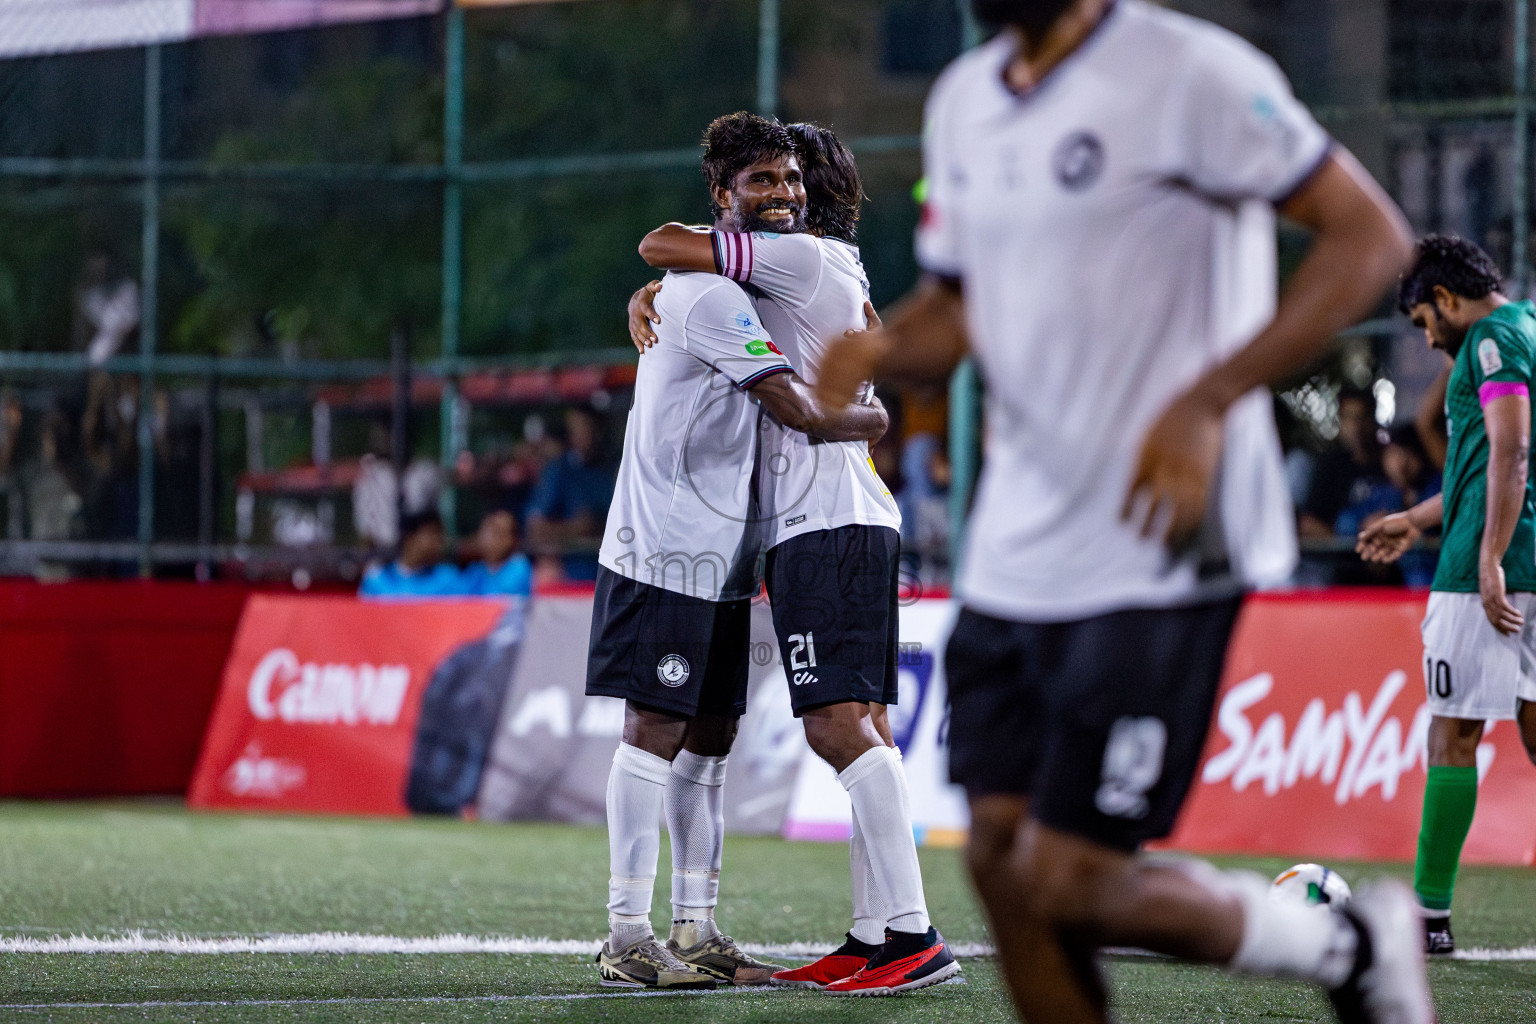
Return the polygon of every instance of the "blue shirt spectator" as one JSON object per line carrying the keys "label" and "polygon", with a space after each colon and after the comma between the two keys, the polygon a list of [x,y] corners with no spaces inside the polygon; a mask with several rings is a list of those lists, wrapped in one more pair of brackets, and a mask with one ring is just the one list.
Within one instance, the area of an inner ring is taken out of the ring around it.
{"label": "blue shirt spectator", "polygon": [[516,520],[508,510],[496,510],[485,516],[477,532],[477,546],[483,559],[467,567],[461,575],[462,592],[470,595],[515,596],[529,597],[532,592],[532,565],[527,556],[517,551]]}
{"label": "blue shirt spectator", "polygon": [[[564,579],[588,581],[597,579],[597,548],[601,542],[607,510],[613,499],[615,472],[597,461],[597,422],[592,413],[583,409],[570,409],[565,416],[568,451],[545,467],[526,510],[530,539],[544,558],[557,556]],[[573,547],[590,549],[571,552]]]}
{"label": "blue shirt spectator", "polygon": [[370,567],[365,573],[359,592],[360,596],[379,598],[438,597],[461,596],[466,593],[464,576],[451,565],[441,564],[413,572],[396,560],[385,565]]}
{"label": "blue shirt spectator", "polygon": [[401,516],[399,549],[396,559],[387,565],[371,567],[365,574],[359,592],[361,596],[386,598],[439,597],[463,595],[462,583],[457,568],[442,562],[445,543],[442,521],[435,510],[425,510]]}

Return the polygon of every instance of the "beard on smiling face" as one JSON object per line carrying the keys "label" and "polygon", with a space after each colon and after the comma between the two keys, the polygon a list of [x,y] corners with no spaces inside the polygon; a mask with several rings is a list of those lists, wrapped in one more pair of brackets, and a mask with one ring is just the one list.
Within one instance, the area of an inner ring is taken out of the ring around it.
{"label": "beard on smiling face", "polygon": [[[732,213],[738,230],[742,232],[764,232],[784,234],[801,233],[805,231],[805,211],[803,205],[784,200],[772,200],[750,207],[739,200],[734,200]],[[778,210],[786,211],[791,215],[786,219],[764,217],[765,212]]]}

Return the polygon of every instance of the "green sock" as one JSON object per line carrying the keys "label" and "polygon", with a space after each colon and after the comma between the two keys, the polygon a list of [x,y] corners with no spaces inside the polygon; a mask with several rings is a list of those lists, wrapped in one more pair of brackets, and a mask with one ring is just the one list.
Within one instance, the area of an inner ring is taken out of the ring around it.
{"label": "green sock", "polygon": [[1416,861],[1414,887],[1424,909],[1449,911],[1462,848],[1474,817],[1478,785],[1477,768],[1469,766],[1429,766]]}

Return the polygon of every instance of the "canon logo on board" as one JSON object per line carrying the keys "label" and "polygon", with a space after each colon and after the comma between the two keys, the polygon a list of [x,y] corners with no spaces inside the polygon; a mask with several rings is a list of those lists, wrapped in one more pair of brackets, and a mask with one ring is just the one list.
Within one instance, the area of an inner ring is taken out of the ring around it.
{"label": "canon logo on board", "polygon": [[410,682],[410,669],[403,665],[344,664],[303,662],[290,649],[276,648],[263,657],[252,673],[247,693],[250,712],[259,720],[275,720],[297,724],[356,725],[394,725],[399,719]]}

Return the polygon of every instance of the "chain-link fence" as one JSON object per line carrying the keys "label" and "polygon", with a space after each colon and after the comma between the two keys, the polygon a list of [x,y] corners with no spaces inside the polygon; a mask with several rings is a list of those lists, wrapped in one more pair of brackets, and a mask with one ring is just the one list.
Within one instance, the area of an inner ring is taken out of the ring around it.
{"label": "chain-link fence", "polygon": [[[598,425],[597,460],[614,458],[634,362],[622,324],[625,298],[648,277],[634,246],[657,223],[706,215],[696,141],[712,116],[742,108],[831,125],[853,144],[870,193],[860,237],[877,304],[899,297],[917,277],[911,251],[921,103],[937,72],[976,36],[963,0],[624,0],[472,6],[406,17],[252,34],[215,0],[188,0],[185,31],[156,22],[116,39],[152,44],[0,59],[0,571],[61,574],[158,572],[346,579],[393,535],[367,511],[380,503],[440,504],[454,533],[468,534],[486,508],[526,509],[549,465],[569,455],[567,408],[582,407]],[[1418,228],[1457,231],[1488,246],[1523,293],[1529,232],[1527,0],[1188,0],[1174,5],[1234,28],[1274,55],[1328,127],[1390,188]],[[1311,472],[1338,447],[1340,389],[1369,392],[1382,427],[1412,418],[1439,367],[1386,307],[1280,397],[1304,505]],[[962,376],[950,395],[910,394],[880,461],[940,564],[951,514],[962,506],[975,465],[975,385]],[[38,0],[0,0],[0,53],[27,53],[14,39]],[[82,47],[112,43],[101,20],[55,34]],[[433,0],[388,0],[374,14],[435,10]],[[1305,239],[1283,234],[1282,266],[1294,265]],[[1313,548],[1344,547],[1315,530]]]}

